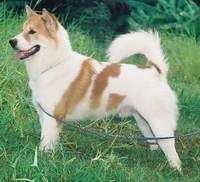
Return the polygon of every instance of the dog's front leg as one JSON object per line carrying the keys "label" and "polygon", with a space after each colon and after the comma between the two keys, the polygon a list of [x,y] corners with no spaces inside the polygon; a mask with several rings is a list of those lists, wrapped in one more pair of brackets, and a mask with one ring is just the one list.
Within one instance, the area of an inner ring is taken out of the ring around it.
{"label": "dog's front leg", "polygon": [[59,132],[61,127],[54,118],[52,118],[44,113],[43,114],[41,124],[41,137],[40,150],[43,151],[47,152],[53,150],[58,141],[59,137]]}

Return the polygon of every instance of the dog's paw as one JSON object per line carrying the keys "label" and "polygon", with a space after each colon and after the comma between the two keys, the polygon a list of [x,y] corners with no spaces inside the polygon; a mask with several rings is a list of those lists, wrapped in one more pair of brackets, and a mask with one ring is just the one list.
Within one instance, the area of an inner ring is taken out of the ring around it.
{"label": "dog's paw", "polygon": [[159,150],[159,148],[158,144],[150,144],[150,150],[152,151]]}
{"label": "dog's paw", "polygon": [[57,141],[47,141],[49,142],[45,141],[42,141],[40,144],[39,150],[43,152],[50,152],[54,151],[55,147],[57,143]]}
{"label": "dog's paw", "polygon": [[182,168],[181,161],[178,159],[179,160],[169,161],[170,162],[170,166],[176,170],[181,174],[182,174]]}

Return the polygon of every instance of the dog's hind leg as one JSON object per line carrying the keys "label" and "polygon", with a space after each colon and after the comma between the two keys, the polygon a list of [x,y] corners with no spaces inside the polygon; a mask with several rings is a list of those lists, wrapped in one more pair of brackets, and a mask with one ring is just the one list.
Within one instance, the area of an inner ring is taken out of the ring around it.
{"label": "dog's hind leg", "polygon": [[[135,119],[139,128],[141,131],[144,137],[154,137],[154,136],[151,129],[148,124],[145,120],[140,114],[135,111],[134,107],[130,105],[126,105],[126,106],[121,107],[119,111],[119,116],[122,117],[130,116],[134,116]],[[156,141],[157,140],[148,140],[148,142],[150,145],[150,150],[156,150],[158,149],[158,145]]]}
{"label": "dog's hind leg", "polygon": [[[141,131],[144,137],[155,137],[150,127],[145,119],[137,113],[134,113],[134,117],[137,123],[137,124]],[[151,151],[156,150],[159,148],[159,147],[156,140],[147,140],[150,145],[150,149]]]}
{"label": "dog's hind leg", "polygon": [[[174,136],[174,130],[172,126],[170,126],[169,121],[170,117],[168,117],[165,115],[162,116],[164,117],[159,117],[159,115],[157,112],[157,117],[149,119],[148,118],[148,122],[150,126],[155,137],[168,137]],[[181,162],[175,148],[175,139],[173,138],[171,139],[163,139],[157,140],[157,142],[162,151],[163,151],[171,166],[179,171],[181,171]]]}
{"label": "dog's hind leg", "polygon": [[[139,127],[145,137],[169,137],[174,136],[174,132],[176,127],[177,112],[176,109],[170,109],[173,108],[177,108],[175,107],[167,107],[167,110],[165,110],[165,106],[161,107],[161,111],[159,108],[156,113],[155,110],[149,107],[148,106],[148,110],[145,111],[147,112],[141,112],[135,111],[133,107],[129,106],[130,107],[125,107],[120,111],[123,111],[122,114],[125,110],[128,114],[132,113],[135,117]],[[166,139],[156,140],[157,141],[158,145],[164,153],[171,166],[179,171],[181,171],[181,162],[175,148],[175,139],[173,138],[171,139]],[[152,141],[148,141],[151,142],[155,141],[155,140]]]}

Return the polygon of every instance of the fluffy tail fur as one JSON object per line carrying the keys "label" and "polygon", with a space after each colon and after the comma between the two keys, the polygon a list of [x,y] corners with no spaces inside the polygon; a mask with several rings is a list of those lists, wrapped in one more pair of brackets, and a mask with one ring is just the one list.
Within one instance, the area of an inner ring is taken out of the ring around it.
{"label": "fluffy tail fur", "polygon": [[108,57],[110,62],[119,62],[124,59],[132,55],[137,54],[141,54],[145,55],[147,59],[160,69],[162,77],[166,78],[168,70],[168,66],[166,62],[165,58],[161,45],[159,36],[157,32],[147,31],[149,32],[143,31],[136,31],[138,32],[133,32],[122,35],[121,35],[114,40],[111,44],[107,52]]}

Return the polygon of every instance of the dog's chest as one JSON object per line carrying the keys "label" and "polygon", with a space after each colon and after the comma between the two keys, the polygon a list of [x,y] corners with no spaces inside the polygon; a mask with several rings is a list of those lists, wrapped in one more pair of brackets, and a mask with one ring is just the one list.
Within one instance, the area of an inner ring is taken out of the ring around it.
{"label": "dog's chest", "polygon": [[39,103],[44,107],[50,111],[48,112],[53,112],[55,108],[55,106],[59,101],[62,97],[65,92],[68,88],[70,84],[74,79],[77,73],[78,69],[76,68],[73,69],[69,72],[63,68],[64,69],[58,69],[50,71],[47,73],[45,73],[35,82],[30,81],[29,84],[31,88],[33,97],[35,101]]}

